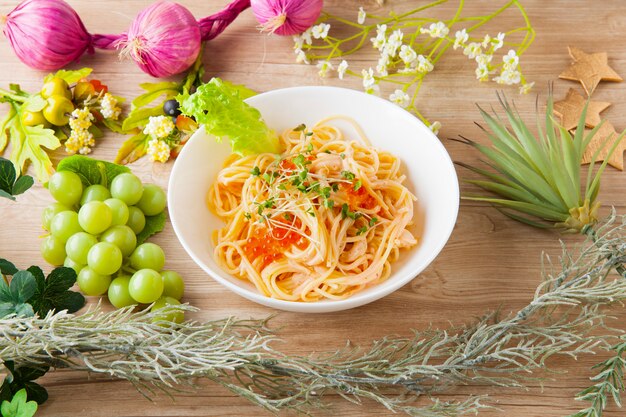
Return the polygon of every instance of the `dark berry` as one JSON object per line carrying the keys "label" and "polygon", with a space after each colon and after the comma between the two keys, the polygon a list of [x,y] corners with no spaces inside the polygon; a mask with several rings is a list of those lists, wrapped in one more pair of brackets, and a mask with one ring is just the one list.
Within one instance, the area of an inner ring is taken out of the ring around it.
{"label": "dark berry", "polygon": [[179,104],[175,99],[171,99],[166,101],[165,101],[163,105],[163,110],[165,114],[172,116],[177,116],[181,113],[179,109]]}

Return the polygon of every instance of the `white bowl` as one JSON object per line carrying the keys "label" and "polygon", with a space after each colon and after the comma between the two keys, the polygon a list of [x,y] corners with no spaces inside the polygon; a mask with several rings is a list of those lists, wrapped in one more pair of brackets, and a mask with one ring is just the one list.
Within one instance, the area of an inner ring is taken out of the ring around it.
{"label": "white bowl", "polygon": [[[168,195],[169,213],[175,232],[183,247],[197,264],[211,277],[243,297],[266,306],[289,311],[315,313],[339,311],[367,304],[391,293],[412,280],[431,263],[445,245],[454,227],[459,205],[459,187],[454,167],[446,150],[437,137],[418,119],[398,106],[380,98],[353,90],[333,87],[295,87],[266,92],[250,98],[246,101],[259,110],[267,124],[279,133],[302,123],[311,125],[324,118],[336,115],[348,116],[358,123],[374,146],[392,153],[401,159],[409,187],[417,197],[415,231],[419,237],[419,246],[404,251],[400,259],[392,265],[392,274],[386,281],[341,300],[324,300],[310,303],[286,301],[270,298],[258,292],[254,285],[225,273],[214,261],[211,234],[213,230],[223,227],[224,223],[206,208],[206,195],[225,159],[231,153],[228,141],[220,143],[200,129],[193,135],[176,160],[170,177]],[[349,137],[357,134],[350,125],[335,122]]]}

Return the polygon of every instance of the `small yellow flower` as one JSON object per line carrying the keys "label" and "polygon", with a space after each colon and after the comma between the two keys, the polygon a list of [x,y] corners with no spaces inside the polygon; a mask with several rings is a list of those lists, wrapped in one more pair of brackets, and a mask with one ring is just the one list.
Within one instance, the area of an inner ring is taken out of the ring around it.
{"label": "small yellow flower", "polygon": [[165,138],[171,134],[174,130],[175,126],[170,117],[166,116],[151,116],[148,123],[144,128],[143,133],[150,136],[154,139],[160,139]]}
{"label": "small yellow flower", "polygon": [[165,142],[157,139],[151,139],[148,144],[147,153],[150,157],[153,162],[167,162],[170,156],[170,149],[169,145]]}
{"label": "small yellow flower", "polygon": [[103,117],[107,119],[113,120],[117,120],[121,112],[121,108],[118,105],[118,103],[114,96],[107,92],[102,98],[100,104],[101,108],[100,110]]}

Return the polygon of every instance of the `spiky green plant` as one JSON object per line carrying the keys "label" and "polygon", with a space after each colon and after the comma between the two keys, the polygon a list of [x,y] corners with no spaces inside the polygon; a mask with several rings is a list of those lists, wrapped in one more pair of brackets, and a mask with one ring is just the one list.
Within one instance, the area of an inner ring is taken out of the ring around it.
{"label": "spiky green plant", "polygon": [[[470,145],[478,150],[484,158],[482,162],[495,171],[475,167],[464,163],[458,164],[480,175],[482,179],[470,179],[465,181],[497,195],[463,195],[463,199],[491,203],[506,215],[518,221],[540,228],[556,227],[564,231],[579,232],[586,230],[597,221],[597,214],[600,204],[597,200],[601,176],[606,166],[608,157],[594,173],[594,167],[599,151],[613,138],[611,137],[594,153],[583,188],[581,164],[585,150],[599,128],[601,123],[585,135],[584,131],[587,105],[585,105],[574,135],[554,120],[552,94],[548,99],[544,122],[537,111],[537,133],[533,134],[520,116],[514,105],[509,104],[505,97],[499,94],[498,98],[506,114],[505,121],[493,110],[493,116],[478,106],[486,127],[480,125],[493,146],[486,146],[461,136],[457,141]],[[609,156],[613,153],[624,133],[616,138],[609,152]]]}

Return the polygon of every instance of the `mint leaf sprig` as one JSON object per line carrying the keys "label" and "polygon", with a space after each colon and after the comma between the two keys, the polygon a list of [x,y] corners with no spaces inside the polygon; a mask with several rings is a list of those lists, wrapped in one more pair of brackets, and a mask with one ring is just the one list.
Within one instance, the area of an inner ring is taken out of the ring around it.
{"label": "mint leaf sprig", "polygon": [[33,185],[34,181],[32,177],[27,175],[22,175],[18,176],[14,165],[10,160],[0,157],[0,197],[8,198],[14,201],[16,200],[15,196],[19,195],[25,192]]}

